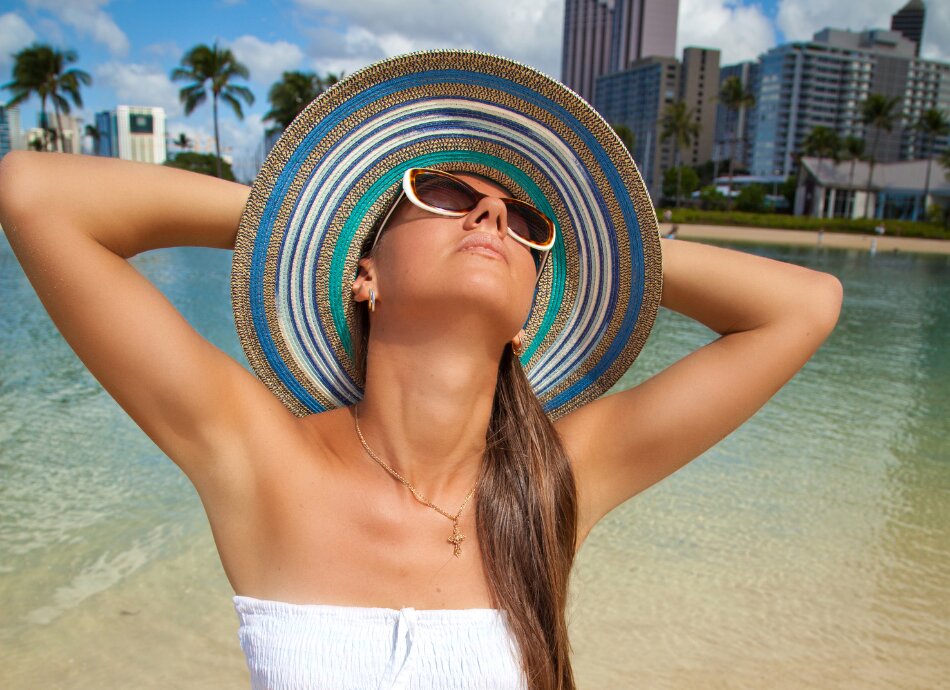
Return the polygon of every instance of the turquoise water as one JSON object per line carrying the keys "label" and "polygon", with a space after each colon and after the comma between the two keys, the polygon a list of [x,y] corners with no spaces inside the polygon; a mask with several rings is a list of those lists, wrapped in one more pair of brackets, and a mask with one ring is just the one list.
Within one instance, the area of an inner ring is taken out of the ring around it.
{"label": "turquoise water", "polygon": [[[840,326],[804,370],[745,426],[699,459],[610,514],[592,533],[578,558],[570,613],[576,672],[580,688],[625,687],[652,688],[933,688],[950,676],[950,325],[950,257],[747,246],[745,250],[830,271],[846,286]],[[56,332],[4,240],[0,240],[0,605],[0,662],[5,688],[233,688],[247,683],[230,596],[199,501],[190,484],[99,387]],[[148,253],[133,261],[208,339],[243,362],[230,311],[228,251],[184,248]],[[712,338],[705,328],[664,310],[642,356],[620,385],[631,386]]]}

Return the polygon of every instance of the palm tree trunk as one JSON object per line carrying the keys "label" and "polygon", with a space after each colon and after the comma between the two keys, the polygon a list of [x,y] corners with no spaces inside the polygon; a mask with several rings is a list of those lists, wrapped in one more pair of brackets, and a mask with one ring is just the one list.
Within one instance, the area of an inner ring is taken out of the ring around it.
{"label": "palm tree trunk", "polygon": [[815,175],[815,182],[813,196],[813,216],[817,218],[821,217],[822,212],[818,197],[818,190],[820,186],[820,168],[822,160],[822,156],[820,154],[817,159]]}
{"label": "palm tree trunk", "polygon": [[733,205],[732,189],[734,172],[733,169],[735,154],[737,133],[734,132],[730,142],[729,178],[727,206],[731,212]]}
{"label": "palm tree trunk", "polygon": [[854,196],[853,183],[855,164],[856,160],[852,156],[851,161],[849,179],[849,192],[851,195],[851,201],[849,211],[849,219],[853,219],[854,207]]}
{"label": "palm tree trunk", "polygon": [[46,109],[45,111],[46,95],[41,95],[41,114],[44,121],[43,124],[42,140],[43,144],[43,151],[48,151],[49,147],[49,123],[46,119]]}
{"label": "palm tree trunk", "polygon": [[[927,199],[929,195],[931,168],[933,152],[934,136],[931,134],[930,141],[930,145],[928,148],[928,159],[925,180],[925,188],[922,200],[923,221],[927,221]],[[917,221],[922,219],[918,216]]]}
{"label": "palm tree trunk", "polygon": [[59,107],[54,99],[53,103],[57,126],[58,147],[60,152],[65,152],[64,132],[63,131]]}
{"label": "palm tree trunk", "polygon": [[880,127],[875,127],[875,136],[872,145],[872,150],[869,162],[869,170],[866,188],[866,193],[864,217],[868,218],[870,196],[874,167],[876,159],[876,149],[878,142],[880,131]]}
{"label": "palm tree trunk", "polygon": [[218,178],[222,178],[221,160],[219,136],[218,111],[218,97],[216,93],[213,96],[213,113],[216,157],[216,174]]}
{"label": "palm tree trunk", "polygon": [[675,152],[674,160],[677,172],[677,179],[676,202],[675,206],[678,208],[680,207],[681,188],[681,167],[679,163],[679,149],[677,148]]}

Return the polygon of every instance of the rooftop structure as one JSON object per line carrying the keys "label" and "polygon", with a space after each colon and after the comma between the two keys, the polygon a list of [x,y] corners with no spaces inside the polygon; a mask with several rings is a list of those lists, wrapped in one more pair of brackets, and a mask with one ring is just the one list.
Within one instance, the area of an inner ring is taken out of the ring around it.
{"label": "rooftop structure", "polygon": [[896,31],[915,44],[915,56],[919,56],[925,21],[926,9],[923,0],[909,0],[898,12],[892,15],[890,29]]}

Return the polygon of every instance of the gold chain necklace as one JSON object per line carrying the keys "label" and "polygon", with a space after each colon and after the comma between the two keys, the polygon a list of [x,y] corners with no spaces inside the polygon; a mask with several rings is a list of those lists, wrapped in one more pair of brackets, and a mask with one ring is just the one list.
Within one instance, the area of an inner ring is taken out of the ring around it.
{"label": "gold chain necklace", "polygon": [[362,446],[368,455],[392,476],[408,488],[417,501],[436,511],[453,522],[453,535],[446,540],[454,546],[454,557],[461,557],[461,543],[466,537],[459,532],[458,523],[462,510],[475,493],[478,483],[477,481],[454,516],[435,505],[413,487],[410,483],[384,461],[370,448],[361,431],[359,424],[358,406],[354,406],[354,415],[357,434]]}

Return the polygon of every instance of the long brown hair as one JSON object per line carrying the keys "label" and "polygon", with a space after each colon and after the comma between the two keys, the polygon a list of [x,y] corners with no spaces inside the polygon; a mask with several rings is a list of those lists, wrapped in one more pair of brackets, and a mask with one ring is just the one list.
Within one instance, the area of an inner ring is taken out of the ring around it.
{"label": "long brown hair", "polygon": [[[557,433],[533,391],[520,362],[508,344],[501,357],[476,501],[476,524],[483,562],[494,606],[506,612],[509,627],[517,643],[529,690],[575,690],[565,614],[570,573],[576,550],[577,508],[576,486],[571,464]],[[357,310],[354,328],[357,368],[361,381],[365,381],[369,326],[368,310],[365,305]],[[368,252],[372,232],[361,254]]]}

